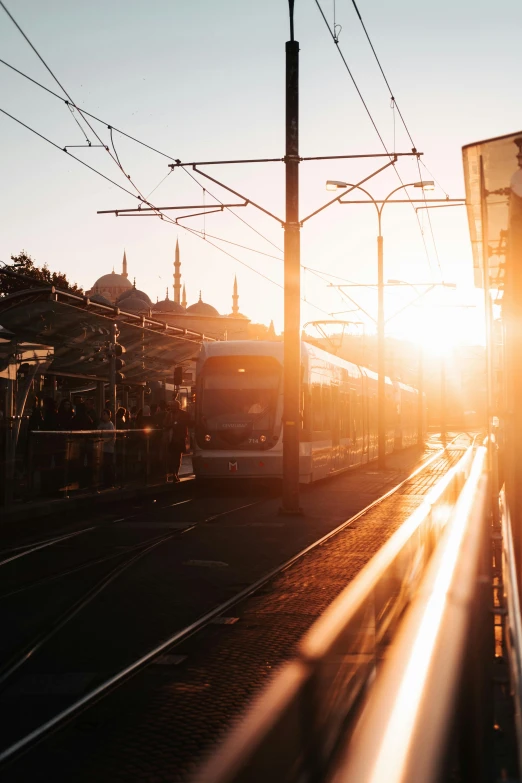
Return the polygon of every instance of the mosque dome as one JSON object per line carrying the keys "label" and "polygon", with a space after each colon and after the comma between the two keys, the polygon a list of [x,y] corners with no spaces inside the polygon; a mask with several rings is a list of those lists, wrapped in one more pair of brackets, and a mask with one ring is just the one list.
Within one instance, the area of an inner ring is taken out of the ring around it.
{"label": "mosque dome", "polygon": [[135,313],[148,313],[150,309],[150,304],[141,297],[131,295],[123,299],[119,298],[117,302],[118,306],[124,311]]}
{"label": "mosque dome", "polygon": [[117,300],[117,304],[123,306],[123,309],[125,309],[127,300],[132,298],[138,299],[143,301],[148,308],[152,307],[152,303],[148,295],[144,292],[136,288],[135,281],[133,285],[127,290],[120,294]]}
{"label": "mosque dome", "polygon": [[187,313],[186,312],[185,308],[179,303],[169,299],[168,287],[166,291],[166,296],[164,300],[158,301],[152,306],[152,310],[157,313],[183,314]]}
{"label": "mosque dome", "polygon": [[218,311],[211,305],[207,303],[203,302],[200,291],[200,296],[198,302],[189,306],[186,310],[187,314],[190,314],[202,316],[208,316],[219,317]]}
{"label": "mosque dome", "polygon": [[132,290],[132,285],[128,278],[126,254],[124,250],[122,266],[122,273],[118,274],[114,272],[104,275],[97,279],[92,288],[87,294],[91,298],[95,295],[100,295],[112,305],[122,293]]}
{"label": "mosque dome", "polygon": [[93,288],[96,292],[101,291],[120,288],[127,289],[131,289],[132,285],[128,279],[122,275],[112,272],[101,277],[94,283]]}
{"label": "mosque dome", "polygon": [[152,307],[153,312],[162,313],[185,314],[186,312],[185,308],[183,308],[181,304],[175,302],[169,299],[165,299],[165,300],[155,303]]}

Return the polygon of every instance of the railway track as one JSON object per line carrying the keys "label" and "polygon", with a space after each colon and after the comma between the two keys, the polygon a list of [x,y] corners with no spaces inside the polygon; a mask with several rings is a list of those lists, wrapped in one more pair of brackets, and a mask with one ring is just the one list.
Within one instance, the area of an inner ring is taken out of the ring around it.
{"label": "railway track", "polygon": [[[7,763],[42,739],[51,732],[64,725],[90,706],[154,662],[177,648],[181,644],[217,621],[226,621],[226,616],[232,608],[244,602],[282,574],[334,539],[349,527],[353,527],[394,495],[424,494],[442,471],[449,469],[452,461],[451,455],[445,457],[439,470],[435,469],[441,461],[442,452],[438,452],[405,479],[345,521],[248,585],[177,630],[162,642],[153,646],[127,665],[116,671],[51,716],[35,725],[5,747],[0,754],[0,763]],[[200,525],[243,511],[261,501],[229,509],[219,514],[208,516],[191,526],[142,543],[137,551],[130,553],[84,595],[37,637],[18,655],[13,656],[0,671],[0,686],[10,685],[23,668],[59,631],[64,629],[71,621],[120,575],[152,550]],[[37,544],[25,554],[34,554],[44,548],[60,542],[60,536]],[[431,483],[426,480],[426,471],[433,474]],[[90,532],[89,528],[71,535],[80,535]]]}

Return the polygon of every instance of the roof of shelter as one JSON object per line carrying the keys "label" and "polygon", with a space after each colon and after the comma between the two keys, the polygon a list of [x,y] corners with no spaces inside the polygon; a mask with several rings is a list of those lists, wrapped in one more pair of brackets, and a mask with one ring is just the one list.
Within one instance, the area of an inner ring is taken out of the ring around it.
{"label": "roof of shelter", "polygon": [[120,311],[118,307],[99,304],[86,297],[45,286],[26,290],[0,298],[0,320],[4,328],[15,333],[17,340],[53,346],[54,356],[50,370],[56,374],[79,375],[101,380],[108,380],[108,365],[104,349],[110,337],[111,324],[116,322],[119,332],[118,342],[125,347],[123,375],[129,384],[170,377],[173,366],[196,355],[203,339],[202,334],[129,312]]}

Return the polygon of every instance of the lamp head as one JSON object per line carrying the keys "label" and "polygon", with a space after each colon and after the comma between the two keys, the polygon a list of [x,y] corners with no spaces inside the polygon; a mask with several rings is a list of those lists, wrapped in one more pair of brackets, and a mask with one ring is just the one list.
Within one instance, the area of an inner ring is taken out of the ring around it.
{"label": "lamp head", "polygon": [[329,191],[334,191],[338,189],[344,189],[350,186],[346,183],[342,181],[328,180],[326,184],[326,189]]}
{"label": "lamp head", "polygon": [[422,181],[414,183],[414,187],[423,189],[425,191],[431,191],[435,189],[435,186],[434,181]]}

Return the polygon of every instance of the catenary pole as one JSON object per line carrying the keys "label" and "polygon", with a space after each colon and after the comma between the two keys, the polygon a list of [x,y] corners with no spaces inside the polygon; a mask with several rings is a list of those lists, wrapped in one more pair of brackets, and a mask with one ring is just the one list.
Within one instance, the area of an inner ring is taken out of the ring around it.
{"label": "catenary pole", "polygon": [[114,345],[116,345],[118,334],[117,323],[112,323],[110,329],[110,338],[111,344],[109,362],[109,395],[111,411],[112,411],[113,421],[115,421],[116,415],[116,397],[117,393],[116,386],[116,358]]}
{"label": "catenary pole", "polygon": [[379,234],[377,238],[378,248],[378,315],[377,320],[378,342],[378,414],[377,418],[378,428],[378,466],[380,470],[384,470],[386,461],[385,450],[386,411],[385,394],[385,330],[384,307],[384,277],[383,254],[383,240],[381,228],[381,216],[379,212]]}
{"label": "catenary pole", "polygon": [[300,227],[299,218],[299,43],[293,39],[293,1],[289,0],[291,40],[286,42],[286,153],[285,157],[286,175],[286,215],[284,229],[284,390],[282,511],[291,514],[300,514],[299,497],[299,442],[301,426],[300,397],[301,364],[300,353]]}

